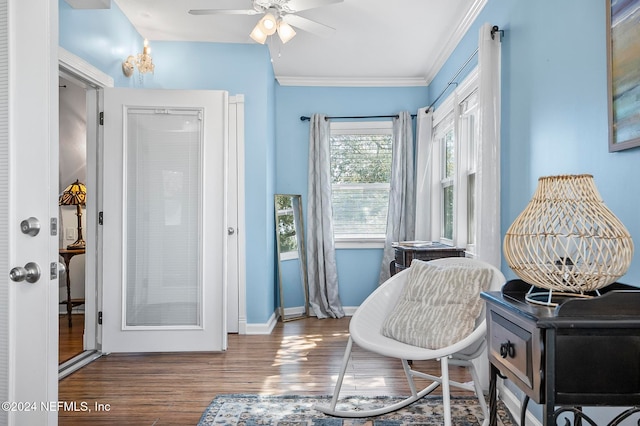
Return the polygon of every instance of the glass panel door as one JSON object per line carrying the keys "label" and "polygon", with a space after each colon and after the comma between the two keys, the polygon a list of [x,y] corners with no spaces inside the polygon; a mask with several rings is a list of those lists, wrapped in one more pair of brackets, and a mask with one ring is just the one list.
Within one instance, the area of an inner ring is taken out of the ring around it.
{"label": "glass panel door", "polygon": [[202,110],[171,111],[150,109],[131,108],[127,110],[126,183],[126,291],[125,328],[136,327],[202,327],[202,280],[200,263],[201,253],[199,239],[201,232],[200,202],[202,191],[201,180]]}
{"label": "glass panel door", "polygon": [[102,294],[102,352],[158,352],[217,351],[226,349],[226,292],[228,274],[226,268],[228,234],[226,220],[226,206],[232,196],[227,193],[228,174],[228,93],[221,91],[196,91],[111,88],[104,91],[104,200]]}

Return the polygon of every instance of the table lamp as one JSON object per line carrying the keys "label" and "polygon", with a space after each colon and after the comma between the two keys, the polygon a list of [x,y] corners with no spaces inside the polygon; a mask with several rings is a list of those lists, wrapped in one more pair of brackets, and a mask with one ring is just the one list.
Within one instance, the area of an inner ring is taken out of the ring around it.
{"label": "table lamp", "polygon": [[67,246],[67,249],[71,250],[76,249],[85,249],[85,243],[82,232],[82,206],[84,206],[86,201],[86,186],[77,180],[67,187],[59,197],[59,205],[74,205],[77,209],[76,213],[77,217],[77,240],[73,243]]}
{"label": "table lamp", "polygon": [[554,306],[563,297],[589,297],[598,290],[614,282],[628,271],[633,255],[633,244],[630,234],[620,220],[606,207],[597,190],[591,174],[540,177],[532,199],[506,232],[503,249],[507,263],[519,278],[535,287],[549,291],[531,291],[526,299],[530,302]]}

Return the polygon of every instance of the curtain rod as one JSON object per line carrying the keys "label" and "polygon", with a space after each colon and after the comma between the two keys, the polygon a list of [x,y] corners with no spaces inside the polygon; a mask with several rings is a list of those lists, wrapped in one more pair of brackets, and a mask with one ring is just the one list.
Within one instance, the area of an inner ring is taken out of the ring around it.
{"label": "curtain rod", "polygon": [[[327,115],[326,120],[335,119],[357,119],[380,118],[399,118],[399,115],[395,114],[397,115],[381,115],[359,116],[328,116]],[[311,117],[305,116],[301,116],[300,119],[302,121],[309,121]],[[411,117],[414,118],[416,117],[416,114],[412,114]]]}
{"label": "curtain rod", "polygon": [[[437,102],[444,94],[448,90],[451,85],[456,85],[458,84],[455,80],[470,62],[478,53],[478,47],[475,50],[466,61],[459,69],[456,73],[450,80],[442,91],[436,98],[429,106],[426,110],[428,113],[432,108]],[[491,38],[494,39],[496,32],[500,34],[501,38],[504,34],[504,30],[500,30],[498,26],[493,26],[491,30]]]}
{"label": "curtain rod", "polygon": [[428,113],[437,102],[445,93],[449,88],[450,86],[459,84],[455,81],[456,79],[469,63],[478,53],[477,47],[476,49],[459,69],[453,77],[449,81],[445,87],[435,99],[429,106],[426,110]]}

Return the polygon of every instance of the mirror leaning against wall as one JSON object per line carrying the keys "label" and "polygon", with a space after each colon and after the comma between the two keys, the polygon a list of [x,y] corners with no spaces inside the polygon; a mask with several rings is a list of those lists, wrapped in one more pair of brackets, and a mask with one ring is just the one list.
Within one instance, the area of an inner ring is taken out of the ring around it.
{"label": "mirror leaning against wall", "polygon": [[309,317],[308,290],[304,229],[302,215],[301,195],[281,194],[275,194],[274,200],[275,204],[275,217],[277,252],[277,264],[279,284],[279,314],[282,321],[289,321]]}

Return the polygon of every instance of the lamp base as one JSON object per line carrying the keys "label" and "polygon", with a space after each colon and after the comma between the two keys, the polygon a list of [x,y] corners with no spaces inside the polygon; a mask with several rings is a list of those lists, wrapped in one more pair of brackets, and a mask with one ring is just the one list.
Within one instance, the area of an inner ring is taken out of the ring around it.
{"label": "lamp base", "polygon": [[599,295],[599,293],[591,294],[580,293],[560,292],[555,292],[551,289],[543,290],[532,285],[530,289],[525,296],[525,300],[530,303],[550,307],[555,307],[562,303],[565,299],[586,298],[591,298]]}
{"label": "lamp base", "polygon": [[72,250],[85,249],[86,245],[84,239],[82,239],[80,238],[73,243],[67,246],[68,251],[69,250]]}

